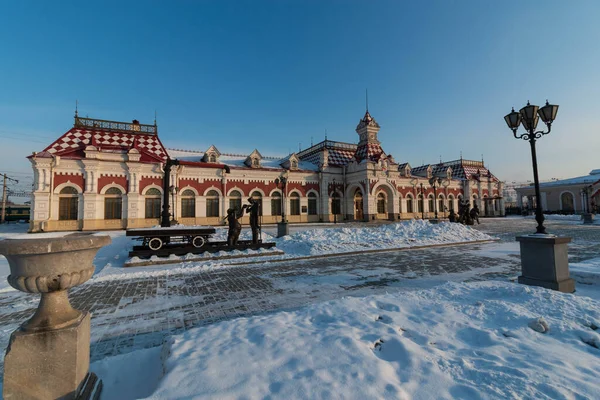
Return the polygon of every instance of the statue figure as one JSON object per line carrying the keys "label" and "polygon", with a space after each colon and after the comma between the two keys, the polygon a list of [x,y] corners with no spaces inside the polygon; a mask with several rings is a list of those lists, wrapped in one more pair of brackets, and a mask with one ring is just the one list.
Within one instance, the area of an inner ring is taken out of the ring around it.
{"label": "statue figure", "polygon": [[480,224],[479,217],[478,219],[479,211],[477,204],[474,204],[474,206],[470,211],[470,216],[473,221],[472,225],[473,223],[474,225],[474,221],[477,221],[478,224]]}
{"label": "statue figure", "polygon": [[227,243],[230,248],[236,246],[241,232],[241,224],[239,220],[243,215],[243,211],[236,207],[235,210],[231,208],[227,210],[227,219],[229,228],[228,232]]}
{"label": "statue figure", "polygon": [[457,222],[457,217],[453,209],[451,209],[448,216],[449,220],[449,222],[453,222],[451,223]]}
{"label": "statue figure", "polygon": [[249,213],[250,217],[250,225],[252,232],[252,244],[259,244],[259,232],[260,228],[259,223],[259,209],[260,203],[256,200],[252,198],[248,198],[249,205],[244,205],[243,208]]}
{"label": "statue figure", "polygon": [[469,201],[467,200],[462,200],[459,204],[459,215],[456,221],[465,225],[473,225],[473,222],[474,223],[469,211]]}

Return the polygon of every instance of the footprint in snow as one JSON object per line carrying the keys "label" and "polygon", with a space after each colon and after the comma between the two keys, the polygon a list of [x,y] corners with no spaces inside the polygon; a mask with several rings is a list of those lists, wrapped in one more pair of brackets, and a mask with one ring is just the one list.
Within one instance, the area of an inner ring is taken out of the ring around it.
{"label": "footprint in snow", "polygon": [[400,308],[396,305],[389,303],[382,302],[378,301],[377,300],[375,304],[377,308],[387,311],[394,312],[399,312],[400,310]]}
{"label": "footprint in snow", "polygon": [[376,321],[381,322],[387,324],[389,324],[393,322],[392,318],[386,315],[379,315],[376,319]]}

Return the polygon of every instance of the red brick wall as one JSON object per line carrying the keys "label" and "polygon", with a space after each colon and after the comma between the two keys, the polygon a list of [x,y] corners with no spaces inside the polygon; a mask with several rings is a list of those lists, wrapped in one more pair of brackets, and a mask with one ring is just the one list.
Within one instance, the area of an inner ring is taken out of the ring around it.
{"label": "red brick wall", "polygon": [[101,175],[98,180],[98,193],[101,193],[101,191],[104,187],[113,183],[117,184],[121,186],[125,189],[126,193],[128,192],[128,182],[126,177],[124,176],[105,176]]}
{"label": "red brick wall", "polygon": [[162,178],[154,177],[143,177],[140,179],[139,186],[139,193],[142,194],[145,188],[153,184],[157,185],[162,188],[163,184],[163,180]]}
{"label": "red brick wall", "polygon": [[85,189],[85,180],[83,175],[74,175],[62,174],[54,173],[54,190],[57,186],[69,181],[79,186],[82,191],[86,190]]}

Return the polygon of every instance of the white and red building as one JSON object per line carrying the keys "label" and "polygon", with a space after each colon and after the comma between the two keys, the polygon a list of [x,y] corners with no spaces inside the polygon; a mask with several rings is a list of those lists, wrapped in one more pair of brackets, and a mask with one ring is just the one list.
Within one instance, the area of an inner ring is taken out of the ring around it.
{"label": "white and red building", "polygon": [[[250,196],[261,200],[263,224],[278,222],[283,212],[290,223],[342,220],[366,221],[380,219],[433,218],[436,208],[440,217],[445,217],[450,209],[458,210],[458,199],[466,198],[478,205],[482,215],[495,216],[504,214],[501,182],[479,161],[459,160],[411,168],[408,163],[397,163],[391,155],[385,153],[378,139],[379,125],[367,111],[356,128],[359,138],[358,144],[326,140],[285,158],[264,157],[257,149],[247,155],[222,154],[214,145],[203,152],[165,149],[159,138],[156,125],[143,125],[136,121],[126,123],[75,117],[74,126],[42,151],[28,156],[34,171],[34,186],[31,209],[30,231],[92,230],[148,227],[159,224],[163,195],[163,166],[168,157],[182,161],[180,165],[172,168],[170,197],[175,219],[180,223],[191,225],[221,224],[228,208],[243,205]],[[286,178],[285,194],[274,182]],[[430,184],[431,178],[440,178],[436,189]]]}

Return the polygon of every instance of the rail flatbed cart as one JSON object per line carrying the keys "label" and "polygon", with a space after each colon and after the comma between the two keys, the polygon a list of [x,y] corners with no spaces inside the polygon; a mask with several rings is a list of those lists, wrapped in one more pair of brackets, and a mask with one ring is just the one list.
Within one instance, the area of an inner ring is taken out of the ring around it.
{"label": "rail flatbed cart", "polygon": [[244,250],[248,249],[271,248],[275,246],[275,243],[262,243],[253,244],[251,240],[241,240],[234,246],[228,246],[227,241],[209,241],[216,230],[212,227],[172,227],[160,228],[156,228],[136,229],[127,230],[126,236],[135,237],[143,243],[133,247],[133,250],[129,252],[129,257],[149,258],[153,256],[163,257],[167,257],[171,254],[181,256],[189,253],[196,254],[207,252],[212,253],[221,251]]}

